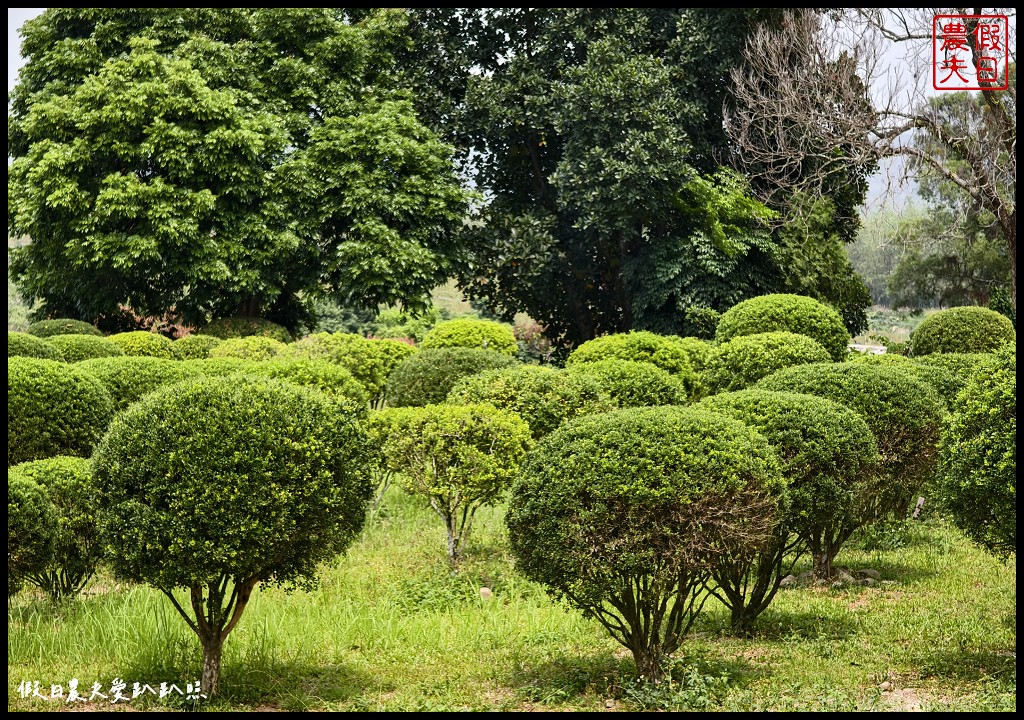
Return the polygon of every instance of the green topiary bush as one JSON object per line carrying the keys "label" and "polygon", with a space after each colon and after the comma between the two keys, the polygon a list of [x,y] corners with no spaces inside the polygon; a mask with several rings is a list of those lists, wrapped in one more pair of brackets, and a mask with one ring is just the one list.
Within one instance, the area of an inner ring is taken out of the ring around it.
{"label": "green topiary bush", "polygon": [[43,567],[24,573],[25,577],[39,587],[54,601],[72,598],[81,591],[94,574],[102,557],[102,547],[99,536],[95,488],[89,459],[76,457],[60,456],[19,464],[9,468],[9,481],[23,479],[35,482],[44,490],[54,510],[55,526],[52,542],[53,559]]}
{"label": "green topiary bush", "polygon": [[958,527],[976,543],[994,555],[1005,558],[1016,553],[1016,503],[1016,357],[1015,346],[1007,345],[996,352],[994,361],[979,368],[958,396],[955,408],[943,425],[939,446],[938,494],[944,507]]}
{"label": "green topiary bush", "polygon": [[53,539],[57,529],[56,512],[44,489],[29,478],[12,476],[9,467],[8,492],[8,592],[10,597],[19,592],[27,575],[45,570],[53,555]]}
{"label": "green topiary bush", "polygon": [[758,430],[777,452],[789,490],[789,503],[773,538],[753,555],[729,558],[728,562],[714,568],[718,588],[712,591],[731,611],[733,628],[740,633],[749,631],[755,618],[766,609],[794,561],[807,549],[812,555],[814,576],[820,580],[833,577],[833,559],[855,531],[873,519],[863,511],[871,507],[880,457],[874,435],[863,418],[844,404],[806,394],[749,389],[708,397],[693,407],[725,414]]}
{"label": "green topiary bush", "polygon": [[222,357],[218,358],[181,360],[181,368],[190,376],[223,376],[243,372],[251,366],[254,362],[235,357]]}
{"label": "green topiary bush", "polygon": [[318,563],[334,559],[356,538],[364,522],[371,486],[367,471],[366,434],[361,422],[319,391],[268,378],[236,376],[199,378],[158,389],[117,416],[92,458],[101,512],[101,532],[106,556],[116,576],[148,584],[169,596],[180,587],[191,593],[192,603],[175,606],[199,637],[203,650],[202,692],[209,697],[217,693],[223,644],[260,582],[306,587],[315,584]]}
{"label": "green topiary bush", "polygon": [[407,358],[395,368],[388,380],[386,391],[386,404],[395,407],[420,407],[430,404],[444,403],[451,389],[459,379],[487,370],[510,367],[519,364],[514,357],[493,351],[470,348],[439,348],[421,350]]}
{"label": "green topiary bush", "polygon": [[966,306],[941,310],[925,317],[910,334],[910,355],[917,357],[937,353],[968,353],[991,352],[1008,343],[1015,343],[1015,330],[1012,322],[1006,316],[984,307]]}
{"label": "green topiary bush", "polygon": [[178,359],[173,341],[167,337],[153,332],[141,331],[131,331],[108,335],[107,339],[116,344],[127,356],[141,356],[162,358],[171,360]]}
{"label": "green topiary bush", "polygon": [[962,388],[963,384],[953,372],[938,364],[929,364],[916,362],[907,356],[889,353],[876,354],[870,353],[851,352],[846,362],[867,364],[896,366],[910,373],[930,386],[936,391],[946,408],[953,402],[958,391]]}
{"label": "green topiary bush", "polygon": [[828,351],[818,342],[808,336],[785,331],[775,331],[738,336],[712,348],[706,360],[705,369],[701,376],[702,387],[707,394],[740,390],[750,386],[775,371],[785,367],[810,363],[832,361]]}
{"label": "green topiary bush", "polygon": [[112,399],[114,411],[119,412],[138,400],[144,395],[164,385],[177,382],[193,375],[179,361],[147,356],[124,356],[120,357],[98,358],[82,361],[77,366],[92,375],[102,383]]}
{"label": "green topiary bush", "polygon": [[252,363],[243,369],[244,373],[281,379],[303,386],[318,389],[342,402],[350,413],[365,414],[368,408],[369,397],[363,385],[357,381],[349,371],[325,359],[276,358],[271,360]]}
{"label": "green topiary bush", "polygon": [[209,351],[209,358],[236,358],[248,361],[259,361],[286,356],[291,356],[288,346],[278,340],[262,336],[248,336],[226,339]]}
{"label": "green topiary bush", "polygon": [[90,323],[74,319],[63,318],[38,321],[28,326],[27,332],[38,337],[47,338],[55,335],[78,334],[97,336],[104,335],[99,329]]}
{"label": "green topiary bush", "polygon": [[728,555],[748,553],[768,538],[778,519],[778,502],[786,490],[775,453],[763,437],[744,424],[715,413],[677,407],[629,408],[570,421],[543,438],[528,454],[514,486],[506,514],[511,549],[520,572],[603,625],[613,638],[631,651],[641,677],[654,681],[664,677],[664,659],[677,650],[703,605],[699,600],[714,566]]}
{"label": "green topiary bush", "polygon": [[472,318],[456,318],[438,323],[426,335],[419,345],[421,349],[433,349],[453,347],[482,349],[517,357],[518,345],[512,327],[498,322]]}
{"label": "green topiary bush", "polygon": [[8,465],[62,455],[88,457],[106,430],[113,414],[113,402],[108,392],[96,378],[76,366],[45,359],[15,357],[8,360]]}
{"label": "green topiary bush", "polygon": [[64,360],[61,352],[53,345],[43,338],[23,332],[8,331],[8,357],[31,357],[55,360]]}
{"label": "green topiary bush", "polygon": [[937,368],[945,372],[945,383],[941,388],[936,387],[946,402],[947,408],[954,409],[956,397],[965,386],[972,376],[984,368],[992,366],[996,357],[994,353],[935,353],[910,359],[917,365],[932,368]]}
{"label": "green topiary bush", "polygon": [[827,350],[834,361],[842,361],[847,355],[851,338],[840,313],[824,303],[809,297],[791,294],[769,294],[742,301],[723,313],[716,330],[715,340],[719,343],[723,343],[735,337],[773,331],[787,331],[808,336],[816,340]]}
{"label": "green topiary bush", "polygon": [[387,466],[396,473],[406,492],[426,498],[446,525],[448,558],[452,568],[458,568],[475,513],[481,506],[494,504],[503,498],[518,470],[521,461],[532,443],[528,425],[515,413],[498,409],[488,404],[465,405],[429,405],[391,416],[393,430],[385,434],[383,451]]}
{"label": "green topiary bush", "polygon": [[933,479],[936,465],[938,436],[945,411],[941,400],[933,389],[901,366],[843,362],[811,364],[784,368],[761,380],[755,387],[768,390],[804,393],[826,398],[845,405],[860,414],[874,434],[882,458],[872,505],[864,509],[864,515],[874,521],[889,518],[904,519],[918,492],[923,491]]}
{"label": "green topiary bush", "polygon": [[375,405],[386,386],[386,368],[390,361],[389,351],[383,347],[379,341],[374,341],[352,333],[313,333],[289,347],[291,357],[325,359],[347,369],[364,387]]}
{"label": "green topiary bush", "polygon": [[663,369],[646,362],[610,359],[594,362],[578,363],[567,367],[565,371],[573,375],[588,378],[596,382],[603,392],[607,394],[618,407],[632,407],[685,404],[690,399],[683,384]]}
{"label": "green topiary bush", "polygon": [[628,332],[601,336],[585,342],[574,349],[567,358],[565,364],[567,368],[580,364],[609,360],[622,360],[650,363],[666,371],[680,383],[689,397],[694,397],[696,388],[697,378],[689,349],[676,336],[665,336],[645,331],[632,331]]}
{"label": "green topiary bush", "polygon": [[271,338],[283,343],[291,343],[293,338],[286,328],[276,323],[262,318],[240,317],[225,318],[215,319],[197,331],[197,334],[214,336],[223,340],[253,336],[258,336]]}
{"label": "green topiary bush", "polygon": [[609,396],[603,393],[597,381],[584,375],[572,374],[560,369],[536,365],[523,365],[485,371],[462,378],[454,385],[447,397],[447,404],[489,403],[500,409],[513,411],[527,422],[534,440],[540,439],[564,422],[579,416],[613,410],[614,405]]}
{"label": "green topiary bush", "polygon": [[394,370],[406,359],[419,351],[416,346],[404,341],[388,338],[374,338],[375,348],[383,366],[383,382],[375,396],[371,399],[374,407],[380,408],[384,405],[387,382]]}
{"label": "green topiary bush", "polygon": [[76,363],[88,359],[108,357],[118,357],[126,355],[120,346],[105,337],[98,337],[90,335],[70,334],[50,336],[47,340],[60,354],[60,359],[68,363]]}
{"label": "green topiary bush", "polygon": [[197,359],[205,359],[210,357],[210,351],[221,343],[221,339],[212,335],[192,334],[177,339],[173,341],[176,355],[180,360]]}

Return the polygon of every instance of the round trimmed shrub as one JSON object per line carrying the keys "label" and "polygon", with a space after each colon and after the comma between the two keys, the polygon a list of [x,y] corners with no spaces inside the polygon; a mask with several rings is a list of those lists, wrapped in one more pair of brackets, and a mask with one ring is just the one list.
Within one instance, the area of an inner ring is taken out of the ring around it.
{"label": "round trimmed shrub", "polygon": [[113,414],[113,402],[108,392],[96,378],[76,366],[45,359],[15,357],[8,360],[8,465],[62,455],[88,457],[106,430]]}
{"label": "round trimmed shrub", "polygon": [[419,346],[423,349],[433,349],[453,347],[482,349],[513,356],[518,355],[518,345],[512,327],[498,322],[472,318],[456,318],[438,323],[428,332]]}
{"label": "round trimmed shrub", "polygon": [[595,362],[579,363],[566,368],[566,372],[593,380],[612,400],[618,407],[632,407],[685,404],[688,400],[686,389],[676,378],[664,370],[650,363],[624,360],[609,359]]}
{"label": "round trimmed shrub", "polygon": [[261,336],[245,336],[247,337],[230,338],[222,341],[208,353],[210,358],[235,358],[250,361],[260,361],[290,355],[289,349],[284,343],[272,338]]}
{"label": "round trimmed shrub", "polygon": [[941,400],[935,390],[902,366],[844,362],[811,364],[784,368],[761,380],[756,387],[768,390],[804,393],[826,398],[846,405],[861,415],[875,436],[881,458],[874,504],[864,514],[876,520],[892,516],[903,520],[915,495],[932,481],[936,465],[938,436],[945,411]]}
{"label": "round trimmed shrub", "polygon": [[106,338],[114,343],[128,356],[141,356],[162,358],[173,360],[178,358],[173,341],[169,338],[154,332],[142,331],[130,331],[110,335]]}
{"label": "round trimmed shrub", "polygon": [[912,374],[933,388],[943,402],[944,406],[948,408],[963,385],[962,381],[958,380],[954,373],[939,365],[916,362],[907,356],[891,353],[874,354],[870,353],[851,352],[846,362],[890,366],[896,366]]}
{"label": "round trimmed shrub", "polygon": [[147,584],[169,595],[176,587],[189,590],[193,599],[187,610],[201,603],[205,620],[190,617],[189,625],[199,636],[204,655],[203,692],[214,695],[218,684],[223,643],[260,582],[303,587],[316,584],[318,564],[337,558],[356,538],[364,523],[371,487],[367,470],[367,437],[361,422],[319,391],[270,378],[236,375],[198,378],[156,390],[118,415],[91,458],[98,492],[104,553],[116,576]]}
{"label": "round trimmed shrub", "polygon": [[243,370],[244,373],[252,374],[285,380],[302,386],[316,388],[345,403],[350,412],[366,413],[369,397],[363,385],[355,379],[349,371],[325,359],[295,358],[276,358],[265,361],[252,363]]}
{"label": "round trimmed shrub", "polygon": [[58,349],[45,339],[23,332],[16,332],[8,331],[8,357],[32,357],[62,361],[63,357]]}
{"label": "round trimmed shrub", "polygon": [[57,335],[76,334],[99,336],[103,335],[102,331],[90,323],[74,319],[63,318],[38,321],[28,326],[27,332],[38,337],[45,338]]}
{"label": "round trimmed shrub", "polygon": [[205,359],[210,357],[210,351],[221,343],[223,340],[212,335],[192,334],[177,339],[173,341],[175,351],[178,358],[182,360],[193,359]]}
{"label": "round trimmed shrub", "polygon": [[492,505],[502,499],[519,469],[519,465],[532,442],[528,425],[517,414],[486,404],[428,405],[391,416],[394,430],[386,433],[384,453],[388,467],[394,470],[406,491],[426,499],[446,525],[448,560],[454,568],[461,561],[475,512],[484,505]]}
{"label": "round trimmed shrub", "polygon": [[1015,330],[1012,322],[1005,316],[988,308],[976,306],[966,306],[945,309],[926,316],[910,334],[910,354],[915,357],[938,353],[968,353],[991,352],[1008,343],[1015,343]]}
{"label": "round trimmed shrub", "polygon": [[25,479],[37,483],[45,492],[54,510],[55,526],[52,541],[53,558],[45,567],[25,573],[25,577],[39,587],[54,601],[73,597],[79,593],[93,575],[102,557],[102,546],[99,536],[95,488],[89,459],[76,457],[60,456],[19,464],[9,468],[9,480]]}
{"label": "round trimmed shrub", "polygon": [[63,361],[70,363],[77,363],[88,359],[110,357],[119,357],[125,355],[124,351],[118,345],[107,338],[88,335],[74,334],[50,336],[47,341],[58,350]]}
{"label": "round trimmed shrub", "polygon": [[673,344],[681,350],[686,353],[694,370],[699,376],[702,372],[706,364],[707,358],[713,346],[710,342],[704,340],[696,337],[688,337],[666,336]]}
{"label": "round trimmed shrub", "polygon": [[406,342],[389,338],[375,338],[371,341],[374,342],[383,366],[384,387],[386,387],[387,380],[395,369],[406,359],[418,351],[417,347]]}
{"label": "round trimmed shrub", "polygon": [[943,426],[939,446],[940,458],[938,478],[938,492],[944,506],[956,525],[973,541],[994,555],[1004,558],[1015,554],[1016,504],[1015,490],[1016,462],[1016,346],[1005,346],[996,352],[992,362],[979,368],[958,396],[955,407]]}
{"label": "round trimmed shrub", "polygon": [[254,336],[260,336],[274,339],[282,343],[292,343],[293,337],[286,328],[276,323],[262,318],[241,317],[217,318],[196,332],[197,334],[214,336],[223,340],[235,338]]}
{"label": "round trimmed shrub", "polygon": [[714,347],[709,354],[701,377],[703,388],[707,394],[739,390],[750,386],[775,371],[783,368],[802,364],[832,361],[828,351],[818,342],[808,336],[785,331],[776,331],[739,336]]}
{"label": "round trimmed shrub", "polygon": [[190,376],[224,376],[246,371],[254,363],[235,357],[222,357],[220,358],[195,359],[180,361],[182,370]]}
{"label": "round trimmed shrub", "polygon": [[[789,488],[789,503],[774,539],[746,562],[732,562],[715,570],[720,589],[716,594],[731,609],[734,630],[749,631],[752,622],[768,605],[784,577],[784,559],[797,547],[805,546],[812,554],[814,577],[824,580],[833,576],[833,560],[853,532],[874,519],[863,512],[874,501],[875,475],[880,458],[874,435],[863,418],[844,404],[807,394],[750,389],[719,394],[705,399],[693,407],[723,413],[758,430],[776,450]],[[757,582],[746,582],[753,575]]]}
{"label": "round trimmed shrub", "polygon": [[696,597],[703,592],[712,568],[730,554],[745,554],[771,536],[785,487],[775,453],[762,435],[740,422],[715,413],[677,407],[625,409],[571,420],[545,437],[527,454],[509,500],[505,521],[517,569],[552,594],[601,622],[614,639],[632,651],[640,676],[654,680],[663,677],[663,660],[678,648],[701,607]]}
{"label": "round trimmed shrub", "polygon": [[943,386],[940,392],[946,401],[947,407],[955,408],[955,400],[960,391],[964,388],[973,375],[985,368],[992,366],[995,361],[995,353],[936,353],[920,357],[910,358],[916,365],[932,368],[938,368],[946,373],[947,384]]}
{"label": "round trimmed shrub", "polygon": [[606,360],[622,360],[650,363],[664,370],[675,377],[683,386],[688,396],[692,397],[695,393],[697,378],[690,353],[685,345],[679,342],[681,338],[660,335],[646,331],[632,331],[601,336],[585,342],[574,349],[567,358],[565,364],[567,368],[575,365]]}
{"label": "round trimmed shrub", "polygon": [[430,404],[443,404],[455,383],[462,378],[487,370],[510,367],[518,364],[516,358],[495,351],[471,348],[446,348],[423,349],[407,358],[395,368],[388,380],[386,390],[386,402],[391,407],[421,407]]}
{"label": "round trimmed shrub", "polygon": [[115,413],[119,412],[138,400],[144,395],[163,385],[177,382],[193,375],[179,361],[147,356],[121,356],[123,357],[97,358],[83,361],[77,366],[99,380],[110,395]]}
{"label": "round trimmed shrub", "polygon": [[9,467],[8,492],[8,592],[10,597],[16,594],[21,588],[27,575],[42,571],[47,567],[53,555],[53,539],[56,532],[56,512],[48,498],[45,490],[29,478],[12,476]]}
{"label": "round trimmed shrub", "polygon": [[720,344],[739,336],[776,331],[787,331],[808,336],[817,341],[827,350],[834,361],[842,361],[849,353],[848,347],[851,337],[839,312],[814,298],[792,294],[769,294],[748,299],[735,305],[723,313],[716,330],[715,340]]}
{"label": "round trimmed shrub", "polygon": [[373,403],[384,391],[386,380],[387,350],[383,349],[379,341],[374,341],[353,333],[330,333],[324,332],[309,335],[289,347],[291,356],[303,358],[325,359],[342,367],[350,372],[366,389]]}
{"label": "round trimmed shrub", "polygon": [[536,365],[523,365],[485,371],[460,379],[452,388],[447,397],[447,404],[489,403],[500,409],[513,411],[528,423],[533,439],[539,439],[566,421],[582,415],[610,411],[614,406],[609,397],[603,393],[598,382],[584,375],[572,374],[560,369]]}

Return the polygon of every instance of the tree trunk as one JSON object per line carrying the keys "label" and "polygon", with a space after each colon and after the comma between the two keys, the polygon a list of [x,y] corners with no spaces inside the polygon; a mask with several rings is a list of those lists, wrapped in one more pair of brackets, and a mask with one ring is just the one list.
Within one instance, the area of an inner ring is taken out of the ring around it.
{"label": "tree trunk", "polygon": [[813,568],[812,573],[815,580],[829,580],[834,576],[833,557],[829,552],[824,551],[813,553]]}
{"label": "tree trunk", "polygon": [[203,668],[201,680],[201,686],[202,694],[209,698],[213,697],[219,690],[221,657],[223,644],[218,632],[214,632],[211,637],[201,638],[203,650]]}

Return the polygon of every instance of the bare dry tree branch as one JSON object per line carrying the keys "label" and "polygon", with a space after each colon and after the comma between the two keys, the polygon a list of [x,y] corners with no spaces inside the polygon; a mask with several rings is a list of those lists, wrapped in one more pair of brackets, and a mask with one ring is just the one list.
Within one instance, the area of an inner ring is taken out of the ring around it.
{"label": "bare dry tree branch", "polygon": [[[824,198],[837,179],[859,168],[871,167],[883,158],[906,157],[908,173],[931,171],[961,189],[964,194],[993,214],[1006,242],[1011,265],[1011,298],[1016,305],[1015,253],[1016,119],[1015,85],[1000,91],[1003,79],[980,80],[981,91],[955,103],[925,92],[931,77],[932,22],[936,15],[1016,15],[1011,9],[869,9],[859,8],[834,17],[807,11],[787,15],[780,30],[760,29],[748,41],[744,65],[732,73],[733,97],[725,109],[726,130],[734,144],[736,162],[746,174],[755,177],[764,201],[777,205],[779,200],[796,191]],[[976,67],[982,53],[976,33],[978,18],[967,18],[967,42]],[[908,54],[897,72],[891,66],[895,43],[906,43]],[[1015,45],[1013,37],[1006,50],[1008,59]]]}

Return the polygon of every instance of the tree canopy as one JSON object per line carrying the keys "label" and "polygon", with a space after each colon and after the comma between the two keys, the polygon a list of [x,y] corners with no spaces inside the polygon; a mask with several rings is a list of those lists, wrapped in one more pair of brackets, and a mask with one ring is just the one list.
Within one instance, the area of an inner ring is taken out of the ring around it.
{"label": "tree canopy", "polygon": [[11,274],[26,296],[38,302],[39,314],[118,323],[137,316],[171,317],[195,326],[230,315],[264,316],[291,329],[310,320],[314,299],[331,296],[374,307],[380,302],[424,306],[431,289],[451,275],[452,229],[461,222],[468,195],[456,177],[451,148],[418,121],[412,105],[395,80],[390,49],[404,27],[404,12],[383,10],[363,14],[356,23],[339,9],[309,8],[149,9],[53,8],[23,26],[25,58],[9,115],[9,235],[31,237],[31,243],[13,252]]}

